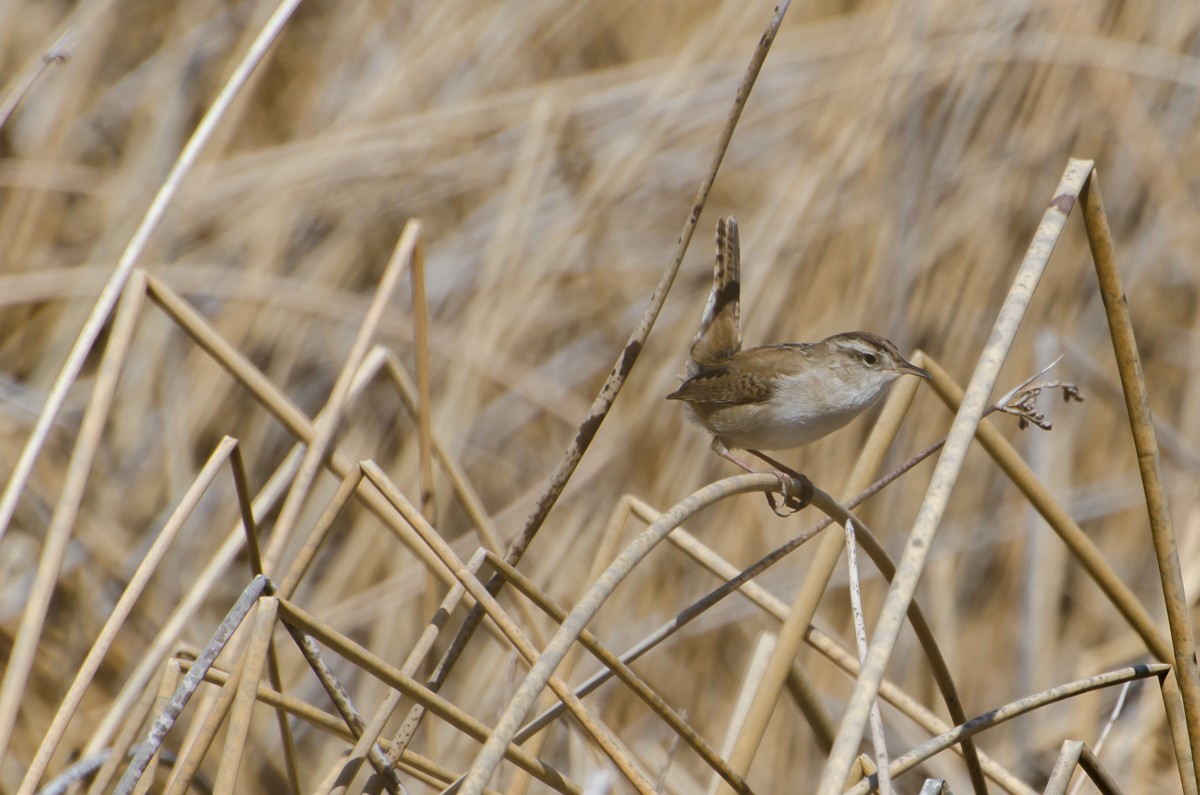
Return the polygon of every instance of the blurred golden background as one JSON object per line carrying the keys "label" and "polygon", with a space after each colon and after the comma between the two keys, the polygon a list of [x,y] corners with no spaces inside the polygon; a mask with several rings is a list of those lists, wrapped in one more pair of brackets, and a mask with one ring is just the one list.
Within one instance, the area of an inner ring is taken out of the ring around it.
{"label": "blurred golden background", "polygon": [[[324,405],[404,223],[421,221],[427,269],[433,424],[463,467],[505,542],[520,527],[666,269],[746,65],[772,9],[768,2],[304,3],[200,156],[137,264],[183,296],[311,417]],[[611,414],[520,568],[569,607],[582,591],[608,517],[626,493],[662,510],[732,469],[665,395],[674,388],[710,285],[715,218],[735,214],[743,231],[743,329],[748,346],[865,328],[935,357],[964,385],[1068,156],[1096,160],[1156,415],[1188,593],[1199,591],[1200,348],[1198,340],[1200,9],[1181,2],[828,2],[801,3],[790,9],[742,116],[672,293]],[[20,0],[0,6],[0,85],[8,99],[66,29],[65,61],[47,63],[0,129],[0,475],[7,479],[92,304],[181,148],[271,11],[271,3]],[[239,438],[254,489],[277,467],[295,439],[156,308],[144,309],[75,525],[0,778],[0,792],[14,792],[73,674],[150,540],[223,434]],[[969,716],[1043,688],[1148,658],[1145,649],[995,465],[977,449],[969,457],[918,592],[954,672]],[[1082,222],[1073,214],[999,381],[1002,393],[1063,355],[1051,376],[1080,385],[1085,404],[1043,400],[1054,429],[1019,431],[1011,418],[994,419],[1158,619],[1164,614],[1133,448]],[[429,618],[425,569],[366,512],[351,512],[299,595],[305,608],[398,665]],[[718,748],[756,640],[779,624],[735,596],[635,667]],[[157,573],[100,671],[50,770],[63,769],[238,514],[230,481],[222,476]],[[0,545],[0,661],[8,657],[100,356],[97,347],[72,391]],[[717,583],[676,550],[664,546],[603,610],[592,628],[611,648],[624,649]],[[1065,738],[1095,743],[1119,695],[1106,689],[983,734],[979,748],[1040,789]],[[1130,792],[1175,792],[1180,787],[1156,686],[1134,687],[1101,757]],[[349,409],[335,443],[355,459],[374,458],[403,489],[417,491],[417,432],[393,389],[372,383]],[[703,792],[710,775],[635,698],[612,684],[587,700],[672,793]],[[758,496],[739,497],[700,516],[688,529],[741,567],[814,522],[811,512],[778,520]],[[802,715],[781,704],[747,779],[758,793],[806,792],[824,757]],[[444,692],[489,725],[525,670],[509,649],[482,635]],[[865,420],[783,459],[838,496],[871,422]],[[933,467],[927,463],[867,504],[864,519],[897,555]],[[888,461],[895,465],[945,434],[952,416],[923,389]],[[239,792],[283,792],[273,719],[263,710],[253,758],[243,762]],[[906,631],[887,675],[945,717],[912,634]],[[247,580],[243,562],[231,567],[182,638],[200,646]],[[578,780],[608,763],[559,727],[541,753]],[[437,484],[437,528],[466,558],[476,544],[470,520],[443,482]],[[417,743],[458,771],[478,747],[442,724],[427,723]],[[414,351],[408,286],[386,314],[380,339],[410,365]],[[297,735],[312,787],[347,746],[301,727]],[[817,617],[823,630],[853,646],[843,567]],[[809,651],[801,658],[836,718],[852,680]],[[811,552],[805,547],[760,578],[785,603],[798,591]],[[968,791],[960,759],[946,754],[897,784],[909,793],[928,775]],[[297,655],[283,666],[289,690],[329,708]],[[348,666],[344,678],[362,704],[378,703],[386,688]],[[885,708],[894,753],[928,736]],[[299,525],[312,526],[338,481],[318,478]],[[869,629],[887,586],[863,563]]]}

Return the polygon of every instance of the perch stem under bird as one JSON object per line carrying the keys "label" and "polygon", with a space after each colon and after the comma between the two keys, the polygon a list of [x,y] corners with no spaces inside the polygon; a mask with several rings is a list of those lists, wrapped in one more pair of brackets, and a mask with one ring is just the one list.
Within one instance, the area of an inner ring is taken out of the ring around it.
{"label": "perch stem under bird", "polygon": [[666,398],[686,402],[693,418],[713,435],[712,450],[749,472],[759,471],[733,454],[731,448],[744,449],[771,463],[769,471],[779,476],[785,504],[793,507],[798,503],[789,491],[795,473],[787,473],[760,451],[784,450],[806,445],[844,426],[878,400],[894,380],[905,374],[933,380],[928,372],[907,361],[892,342],[872,333],[859,331],[836,334],[818,342],[773,344],[742,350],[740,324],[740,248],[737,223],[731,216],[717,220],[717,247],[713,286],[697,333],[691,346],[683,384]]}

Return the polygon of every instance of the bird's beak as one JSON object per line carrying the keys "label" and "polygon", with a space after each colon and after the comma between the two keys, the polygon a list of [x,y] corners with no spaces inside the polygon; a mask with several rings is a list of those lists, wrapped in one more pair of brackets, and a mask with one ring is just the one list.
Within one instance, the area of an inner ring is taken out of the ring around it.
{"label": "bird's beak", "polygon": [[929,372],[921,368],[906,361],[894,368],[904,374],[910,374],[932,381],[933,377]]}

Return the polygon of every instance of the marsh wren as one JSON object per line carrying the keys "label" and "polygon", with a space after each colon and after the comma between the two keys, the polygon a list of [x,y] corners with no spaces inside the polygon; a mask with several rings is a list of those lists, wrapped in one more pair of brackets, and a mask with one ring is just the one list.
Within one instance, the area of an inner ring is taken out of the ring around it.
{"label": "marsh wren", "polygon": [[683,384],[666,398],[684,401],[695,419],[712,434],[714,451],[749,472],[758,471],[732,454],[730,448],[744,449],[772,464],[770,471],[780,477],[785,502],[789,502],[788,485],[792,478],[760,451],[788,449],[806,445],[844,426],[878,400],[892,381],[906,374],[933,380],[928,372],[906,361],[892,342],[873,334],[859,331],[836,334],[819,342],[774,344],[742,350],[740,326],[740,248],[736,221],[731,217],[717,220],[717,249],[713,287],[691,348]]}

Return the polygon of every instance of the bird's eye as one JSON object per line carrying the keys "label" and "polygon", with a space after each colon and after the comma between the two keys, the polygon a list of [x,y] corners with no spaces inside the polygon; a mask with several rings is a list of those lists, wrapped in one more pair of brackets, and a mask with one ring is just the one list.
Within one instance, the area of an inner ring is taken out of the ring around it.
{"label": "bird's eye", "polygon": [[862,358],[863,362],[869,366],[873,366],[877,364],[878,359],[876,355],[872,353],[863,353]]}

